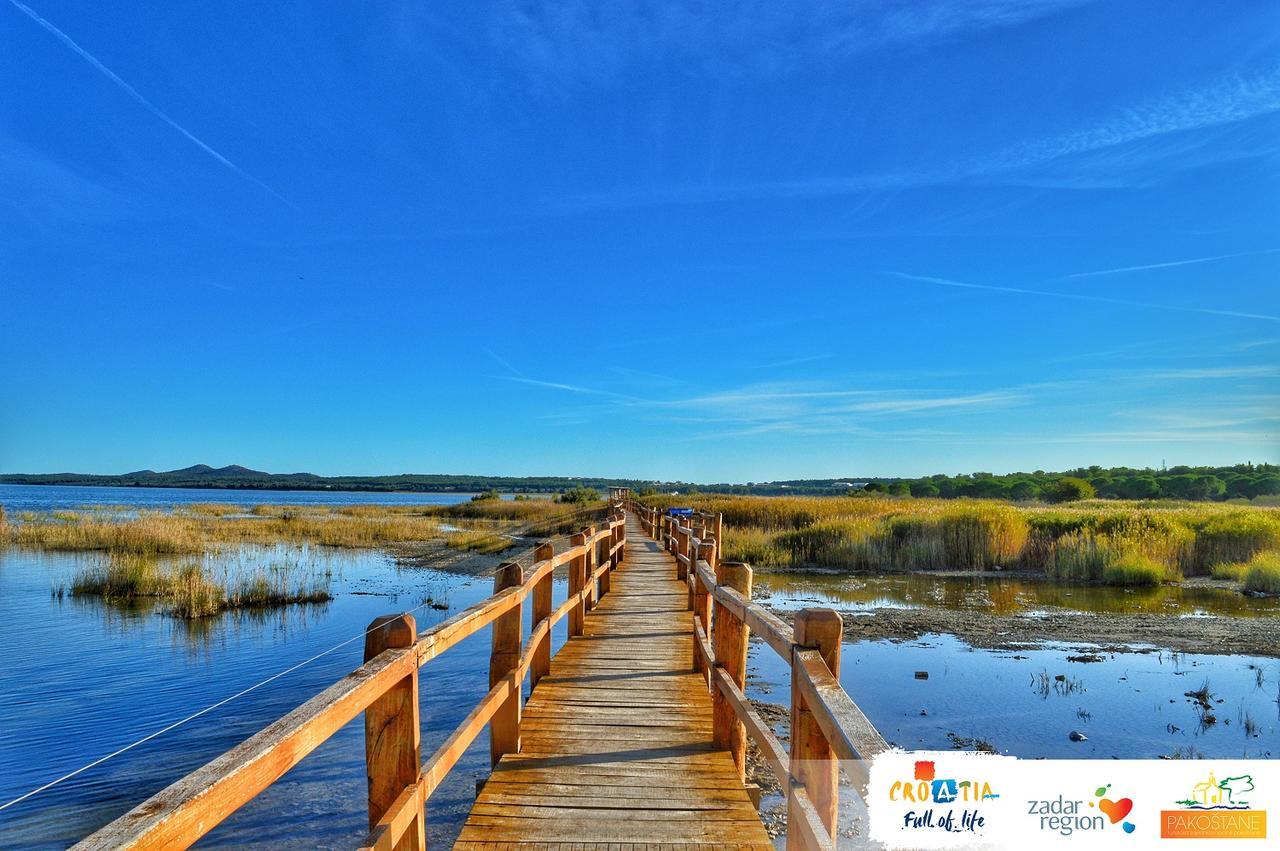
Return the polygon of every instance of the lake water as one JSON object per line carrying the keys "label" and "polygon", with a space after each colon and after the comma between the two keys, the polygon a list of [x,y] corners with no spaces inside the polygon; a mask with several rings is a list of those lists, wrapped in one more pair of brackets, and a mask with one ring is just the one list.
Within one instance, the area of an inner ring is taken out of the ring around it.
{"label": "lake water", "polygon": [[194,503],[222,503],[247,506],[262,504],[285,505],[340,505],[363,504],[408,505],[447,505],[468,501],[473,493],[362,492],[307,490],[292,491],[219,489],[18,485],[0,484],[0,505],[10,512],[68,510],[93,506],[123,506],[134,509],[163,510]]}
{"label": "lake water", "polygon": [[[399,566],[383,553],[290,546],[289,558],[332,571],[334,599],[328,604],[287,608],[264,616],[229,615],[190,624],[144,608],[124,611],[95,600],[51,598],[50,590],[94,555],[0,550],[0,804],[328,649],[355,640],[216,710],[0,813],[0,847],[63,848],[275,720],[361,663],[362,632],[375,616],[416,608],[425,598],[448,602],[447,612],[427,608],[414,613],[422,629],[489,595],[491,581]],[[1047,644],[1015,651],[976,650],[951,636],[928,636],[913,642],[861,641],[844,645],[841,681],[889,741],[910,748],[974,747],[981,740],[1001,752],[1027,757],[1280,756],[1280,659],[1161,653],[1109,655],[1099,663],[1068,662],[1079,647]],[[366,827],[362,721],[357,718],[277,783],[209,835],[202,845],[224,847],[350,848],[364,838]],[[776,602],[854,608],[876,605],[1149,607],[1178,613],[1230,605],[1218,597],[1128,596],[1124,592],[1000,579],[976,581],[937,577],[858,578],[858,583],[759,573],[756,584],[772,589]],[[309,498],[328,503],[461,501],[466,495],[293,493],[150,489],[39,488],[1,486],[0,503],[10,510],[58,510],[90,504],[159,508],[194,501],[296,503]],[[430,753],[487,690],[488,629],[422,668],[423,755]],[[487,737],[482,736],[428,803],[429,841],[446,847],[455,837],[488,766]],[[752,642],[750,696],[780,704],[788,703],[788,667],[765,646]],[[1204,726],[1201,711],[1185,694],[1208,683],[1215,724]],[[1086,734],[1087,742],[1070,741],[1072,729]],[[553,641],[564,641],[563,623]]]}

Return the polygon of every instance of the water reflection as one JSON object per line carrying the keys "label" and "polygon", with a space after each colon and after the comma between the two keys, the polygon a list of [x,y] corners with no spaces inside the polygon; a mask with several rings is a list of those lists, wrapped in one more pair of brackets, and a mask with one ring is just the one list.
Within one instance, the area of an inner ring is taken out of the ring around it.
{"label": "water reflection", "polygon": [[1067,584],[1027,578],[944,576],[920,573],[887,575],[763,572],[755,577],[757,597],[770,596],[770,604],[780,608],[799,608],[811,605],[826,605],[855,612],[883,608],[939,607],[956,610],[984,610],[999,614],[1030,614],[1042,609],[1055,608],[1094,613],[1145,613],[1194,616],[1280,616],[1280,598],[1250,598],[1234,590],[1200,585],[1164,586],[1149,588],[1121,588],[1097,585]]}

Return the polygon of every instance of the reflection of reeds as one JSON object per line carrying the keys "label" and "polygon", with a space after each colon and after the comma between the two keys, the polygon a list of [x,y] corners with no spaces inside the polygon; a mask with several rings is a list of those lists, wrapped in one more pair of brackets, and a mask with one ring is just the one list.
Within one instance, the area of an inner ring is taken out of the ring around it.
{"label": "reflection of reeds", "polygon": [[[217,577],[209,566],[198,561],[166,562],[153,556],[127,553],[112,553],[77,573],[72,580],[71,594],[78,597],[97,596],[112,604],[129,604],[146,599],[155,599],[167,614],[186,619],[204,617],[231,609],[266,608],[298,603],[316,603],[331,599],[329,574],[306,570],[295,564],[277,564],[258,567],[248,574]],[[55,596],[60,586],[55,586]]]}

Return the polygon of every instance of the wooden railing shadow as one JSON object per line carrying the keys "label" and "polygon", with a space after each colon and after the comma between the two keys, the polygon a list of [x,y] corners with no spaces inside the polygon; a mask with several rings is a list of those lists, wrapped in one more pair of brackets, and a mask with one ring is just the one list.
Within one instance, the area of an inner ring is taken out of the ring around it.
{"label": "wooden railing shadow", "polygon": [[[687,584],[687,604],[693,613],[695,637],[691,667],[704,675],[713,701],[713,745],[730,750],[741,780],[746,781],[746,739],[752,738],[779,783],[787,801],[787,849],[834,849],[841,767],[865,799],[869,760],[890,747],[838,681],[843,621],[835,610],[812,608],[797,612],[793,627],[751,600],[752,570],[747,564],[719,560],[718,551],[723,538],[723,516],[695,512],[687,516],[669,514],[631,499],[627,507],[639,517],[645,533],[676,558],[676,578]],[[748,641],[753,632],[791,668],[791,752],[787,751],[744,694]]]}
{"label": "wooden railing shadow", "polygon": [[[420,634],[409,613],[375,618],[365,635],[364,664],[268,727],[173,784],[77,844],[74,849],[186,848],[268,787],[360,713],[364,713],[369,832],[365,849],[425,849],[424,807],[427,800],[487,725],[490,730],[491,764],[520,749],[521,690],[526,675],[534,685],[551,671],[551,628],[567,617],[569,637],[582,636],[586,614],[610,588],[610,575],[625,557],[626,529],[622,502],[615,502],[605,522],[572,536],[569,549],[555,554],[551,543],[538,546],[528,573],[516,562],[503,563],[494,574],[494,595]],[[489,691],[424,763],[420,759],[419,668],[492,623]],[[553,572],[567,565],[569,585],[566,601],[553,608]],[[527,600],[533,608],[530,635],[522,642],[522,612]]]}

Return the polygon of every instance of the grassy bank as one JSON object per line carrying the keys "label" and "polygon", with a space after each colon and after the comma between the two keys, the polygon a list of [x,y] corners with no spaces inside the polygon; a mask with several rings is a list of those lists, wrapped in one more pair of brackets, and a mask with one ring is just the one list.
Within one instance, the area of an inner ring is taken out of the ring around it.
{"label": "grassy bank", "polygon": [[203,553],[222,544],[314,543],[328,546],[362,548],[397,542],[426,540],[440,536],[439,521],[422,514],[383,508],[379,513],[352,513],[343,508],[323,509],[277,506],[257,506],[247,515],[241,507],[232,512],[222,505],[191,505],[175,513],[143,512],[133,517],[115,518],[102,516],[100,512],[63,512],[25,516],[21,521],[0,526],[0,533],[8,543],[51,550],[74,551],[98,550],[141,555],[187,555]]}
{"label": "grassy bank", "polygon": [[821,567],[856,570],[963,570],[1016,569],[1040,572],[1057,579],[1141,585],[1193,576],[1212,575],[1246,581],[1246,564],[1256,557],[1264,558],[1253,585],[1261,589],[1269,585],[1265,554],[1280,550],[1280,510],[1198,503],[1089,501],[1066,506],[1017,506],[995,501],[878,498],[696,496],[648,498],[647,502],[661,506],[688,505],[725,515],[725,556],[763,567]]}
{"label": "grassy bank", "polygon": [[488,555],[499,554],[515,546],[520,538],[544,538],[576,532],[604,517],[605,501],[571,505],[545,500],[484,499],[447,506],[405,506],[383,505],[311,506],[268,505],[238,506],[219,503],[198,503],[179,507],[172,512],[111,512],[92,510],[25,513],[8,523],[0,508],[0,543],[57,551],[101,551],[114,556],[132,556],[153,560],[159,557],[196,556],[245,545],[308,544],[347,548],[406,547],[432,542],[456,549]]}

